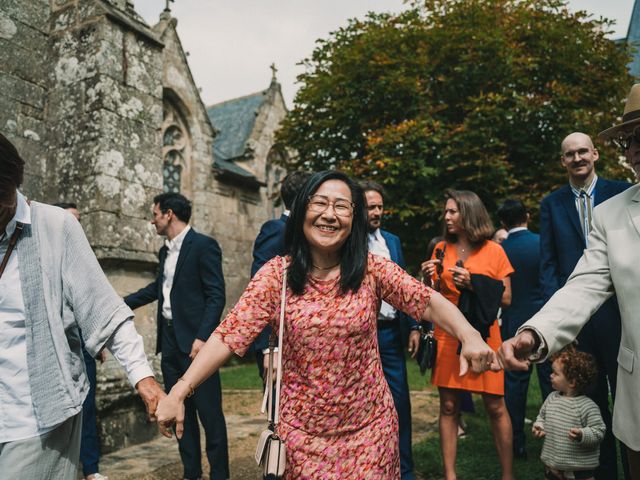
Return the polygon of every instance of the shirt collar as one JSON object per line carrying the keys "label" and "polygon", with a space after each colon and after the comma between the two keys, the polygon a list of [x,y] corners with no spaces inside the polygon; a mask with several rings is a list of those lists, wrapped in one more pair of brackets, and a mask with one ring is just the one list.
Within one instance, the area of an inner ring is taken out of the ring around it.
{"label": "shirt collar", "polygon": [[171,240],[165,240],[165,244],[169,250],[180,250],[182,244],[186,235],[190,229],[190,225],[187,225],[182,232],[175,237]]}
{"label": "shirt collar", "polygon": [[381,234],[381,229],[379,228],[374,231],[375,232],[371,232],[370,231],[369,236],[378,241],[384,242],[384,239]]}
{"label": "shirt collar", "polygon": [[598,179],[598,175],[594,175],[594,177],[592,181],[589,185],[582,188],[582,189],[577,187],[570,183],[570,186],[572,191],[575,196],[580,196],[580,191],[583,190],[591,197],[593,196],[594,190]]}
{"label": "shirt collar", "polygon": [[31,209],[26,199],[27,198],[16,189],[16,198],[17,204],[16,211],[13,217],[7,225],[6,230],[6,237],[9,238],[13,235],[17,222],[24,224],[31,224]]}
{"label": "shirt collar", "polygon": [[290,210],[285,209],[283,212],[283,216],[284,215],[288,217],[290,216]]}
{"label": "shirt collar", "polygon": [[508,235],[510,235],[513,233],[520,231],[527,230],[527,227],[515,227],[507,231]]}

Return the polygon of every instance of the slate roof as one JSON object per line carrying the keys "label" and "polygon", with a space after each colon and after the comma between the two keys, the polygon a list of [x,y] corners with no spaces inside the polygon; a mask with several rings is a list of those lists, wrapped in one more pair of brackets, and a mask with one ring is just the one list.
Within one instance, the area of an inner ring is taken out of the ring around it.
{"label": "slate roof", "polygon": [[214,156],[221,160],[231,160],[243,157],[246,151],[246,143],[252,133],[260,107],[267,101],[267,93],[263,91],[207,107],[207,112],[212,124],[218,132],[213,142]]}

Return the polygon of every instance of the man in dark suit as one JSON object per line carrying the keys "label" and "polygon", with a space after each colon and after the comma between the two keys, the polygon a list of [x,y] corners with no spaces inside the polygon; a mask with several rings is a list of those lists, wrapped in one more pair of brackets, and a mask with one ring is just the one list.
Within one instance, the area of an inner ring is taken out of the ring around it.
{"label": "man in dark suit", "polygon": [[[285,234],[286,222],[289,216],[291,207],[299,190],[311,174],[307,172],[295,171],[289,173],[283,180],[281,185],[280,194],[285,210],[280,218],[267,221],[262,226],[253,246],[253,261],[251,267],[251,279],[263,265],[276,256],[281,256],[285,254]],[[265,355],[268,349],[268,342],[272,327],[267,326],[254,342],[253,347],[260,376],[264,379],[264,372],[267,367],[266,363],[267,359]]]}
{"label": "man in dark suit", "polygon": [[[512,299],[511,305],[503,310],[501,332],[503,341],[514,336],[521,325],[535,314],[543,305],[539,280],[540,268],[540,236],[528,230],[528,222],[529,216],[522,202],[515,200],[506,200],[498,210],[498,217],[508,235],[501,244],[515,272],[511,276]],[[512,422],[514,458],[526,459],[524,426],[526,405],[529,382],[533,367],[526,371],[505,371],[505,401]],[[549,362],[537,364],[537,373],[543,401],[552,390],[550,379],[551,369]]]}
{"label": "man in dark suit", "polygon": [[[164,193],[154,198],[152,223],[158,234],[166,237],[166,241],[159,253],[159,274],[156,281],[125,298],[125,302],[133,309],[158,300],[157,317],[157,353],[162,352],[161,366],[167,393],[179,381],[201,348],[219,323],[225,302],[224,280],[221,265],[221,251],[217,242],[212,238],[196,232],[188,225],[191,215],[191,203],[183,196],[177,193]],[[185,479],[200,479],[202,474],[200,439],[198,415],[205,431],[207,455],[210,467],[210,479],[220,480],[229,479],[228,455],[226,425],[222,409],[220,376],[216,373],[195,389],[195,394],[185,402],[184,434],[178,441]]]}
{"label": "man in dark suit", "polygon": [[[399,440],[402,480],[414,480],[413,465],[411,445],[411,408],[406,366],[403,345],[403,329],[410,330],[409,343],[409,351],[415,356],[419,340],[418,323],[406,314],[396,310],[385,302],[382,302],[377,322],[379,348],[384,375],[390,387],[399,419]],[[367,203],[369,230],[369,251],[373,253],[390,259],[404,269],[405,265],[400,241],[398,237],[380,228],[383,212],[384,188],[375,182],[365,182],[362,186],[365,193]]]}
{"label": "man in dark suit", "polygon": [[[628,182],[606,180],[597,176],[594,165],[600,156],[587,134],[576,132],[566,137],[562,143],[561,164],[568,171],[569,183],[550,194],[542,200],[540,212],[540,257],[541,261],[540,278],[543,298],[545,302],[564,285],[588,245],[588,235],[591,228],[592,208],[630,187]],[[578,337],[578,348],[594,355],[598,363],[600,378],[591,398],[598,404],[607,428],[606,435],[600,449],[600,465],[596,472],[596,479],[617,479],[616,448],[612,432],[611,415],[608,404],[608,381],[612,391],[615,395],[617,368],[617,356],[621,337],[620,316],[617,302],[614,297],[603,305],[583,328]]]}

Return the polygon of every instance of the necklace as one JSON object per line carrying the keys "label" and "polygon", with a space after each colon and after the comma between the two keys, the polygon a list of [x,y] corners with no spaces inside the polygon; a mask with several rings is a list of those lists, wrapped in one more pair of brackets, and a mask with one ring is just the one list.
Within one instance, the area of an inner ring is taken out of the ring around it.
{"label": "necklace", "polygon": [[340,262],[337,263],[331,266],[327,267],[321,267],[314,264],[311,265],[316,269],[321,270],[330,270],[334,268],[340,264]]}

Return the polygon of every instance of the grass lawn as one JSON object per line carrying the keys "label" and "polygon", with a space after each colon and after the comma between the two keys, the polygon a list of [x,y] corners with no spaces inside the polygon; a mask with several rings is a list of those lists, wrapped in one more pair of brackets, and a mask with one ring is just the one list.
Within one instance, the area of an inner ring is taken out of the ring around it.
{"label": "grass lawn", "polygon": [[[456,464],[458,477],[462,480],[469,479],[500,479],[500,467],[489,425],[480,396],[474,395],[476,414],[465,414],[464,418],[468,426],[466,438],[462,439],[458,442],[458,451]],[[414,445],[413,449],[416,472],[420,472],[427,479],[442,479],[443,473],[438,432],[436,431],[427,440]],[[542,441],[533,437],[530,432],[530,426],[525,424],[525,431],[528,460],[514,460],[514,476],[520,480],[539,479],[543,478],[542,464],[539,458],[542,445]],[[535,373],[531,377],[526,414],[526,418],[535,419],[542,402],[536,374]]]}
{"label": "grass lawn", "polygon": [[[458,476],[461,480],[472,479],[479,480],[500,479],[500,469],[489,425],[480,396],[474,396],[477,413],[464,415],[468,426],[468,435],[458,443],[457,469]],[[420,473],[427,479],[441,479],[443,474],[438,432],[434,431],[428,439],[414,445],[413,449],[416,472]],[[221,381],[223,389],[262,389],[262,385],[255,362],[241,363],[235,362],[221,369]],[[525,429],[528,460],[515,460],[514,465],[514,473],[518,480],[538,480],[543,478],[542,465],[539,458],[543,440],[536,439],[530,434],[530,425],[525,425]],[[429,381],[429,375],[421,376],[416,361],[407,358],[408,378],[411,391],[434,390]],[[535,419],[542,403],[536,373],[531,376],[526,415],[528,419]],[[623,471],[619,466],[619,472]]]}

